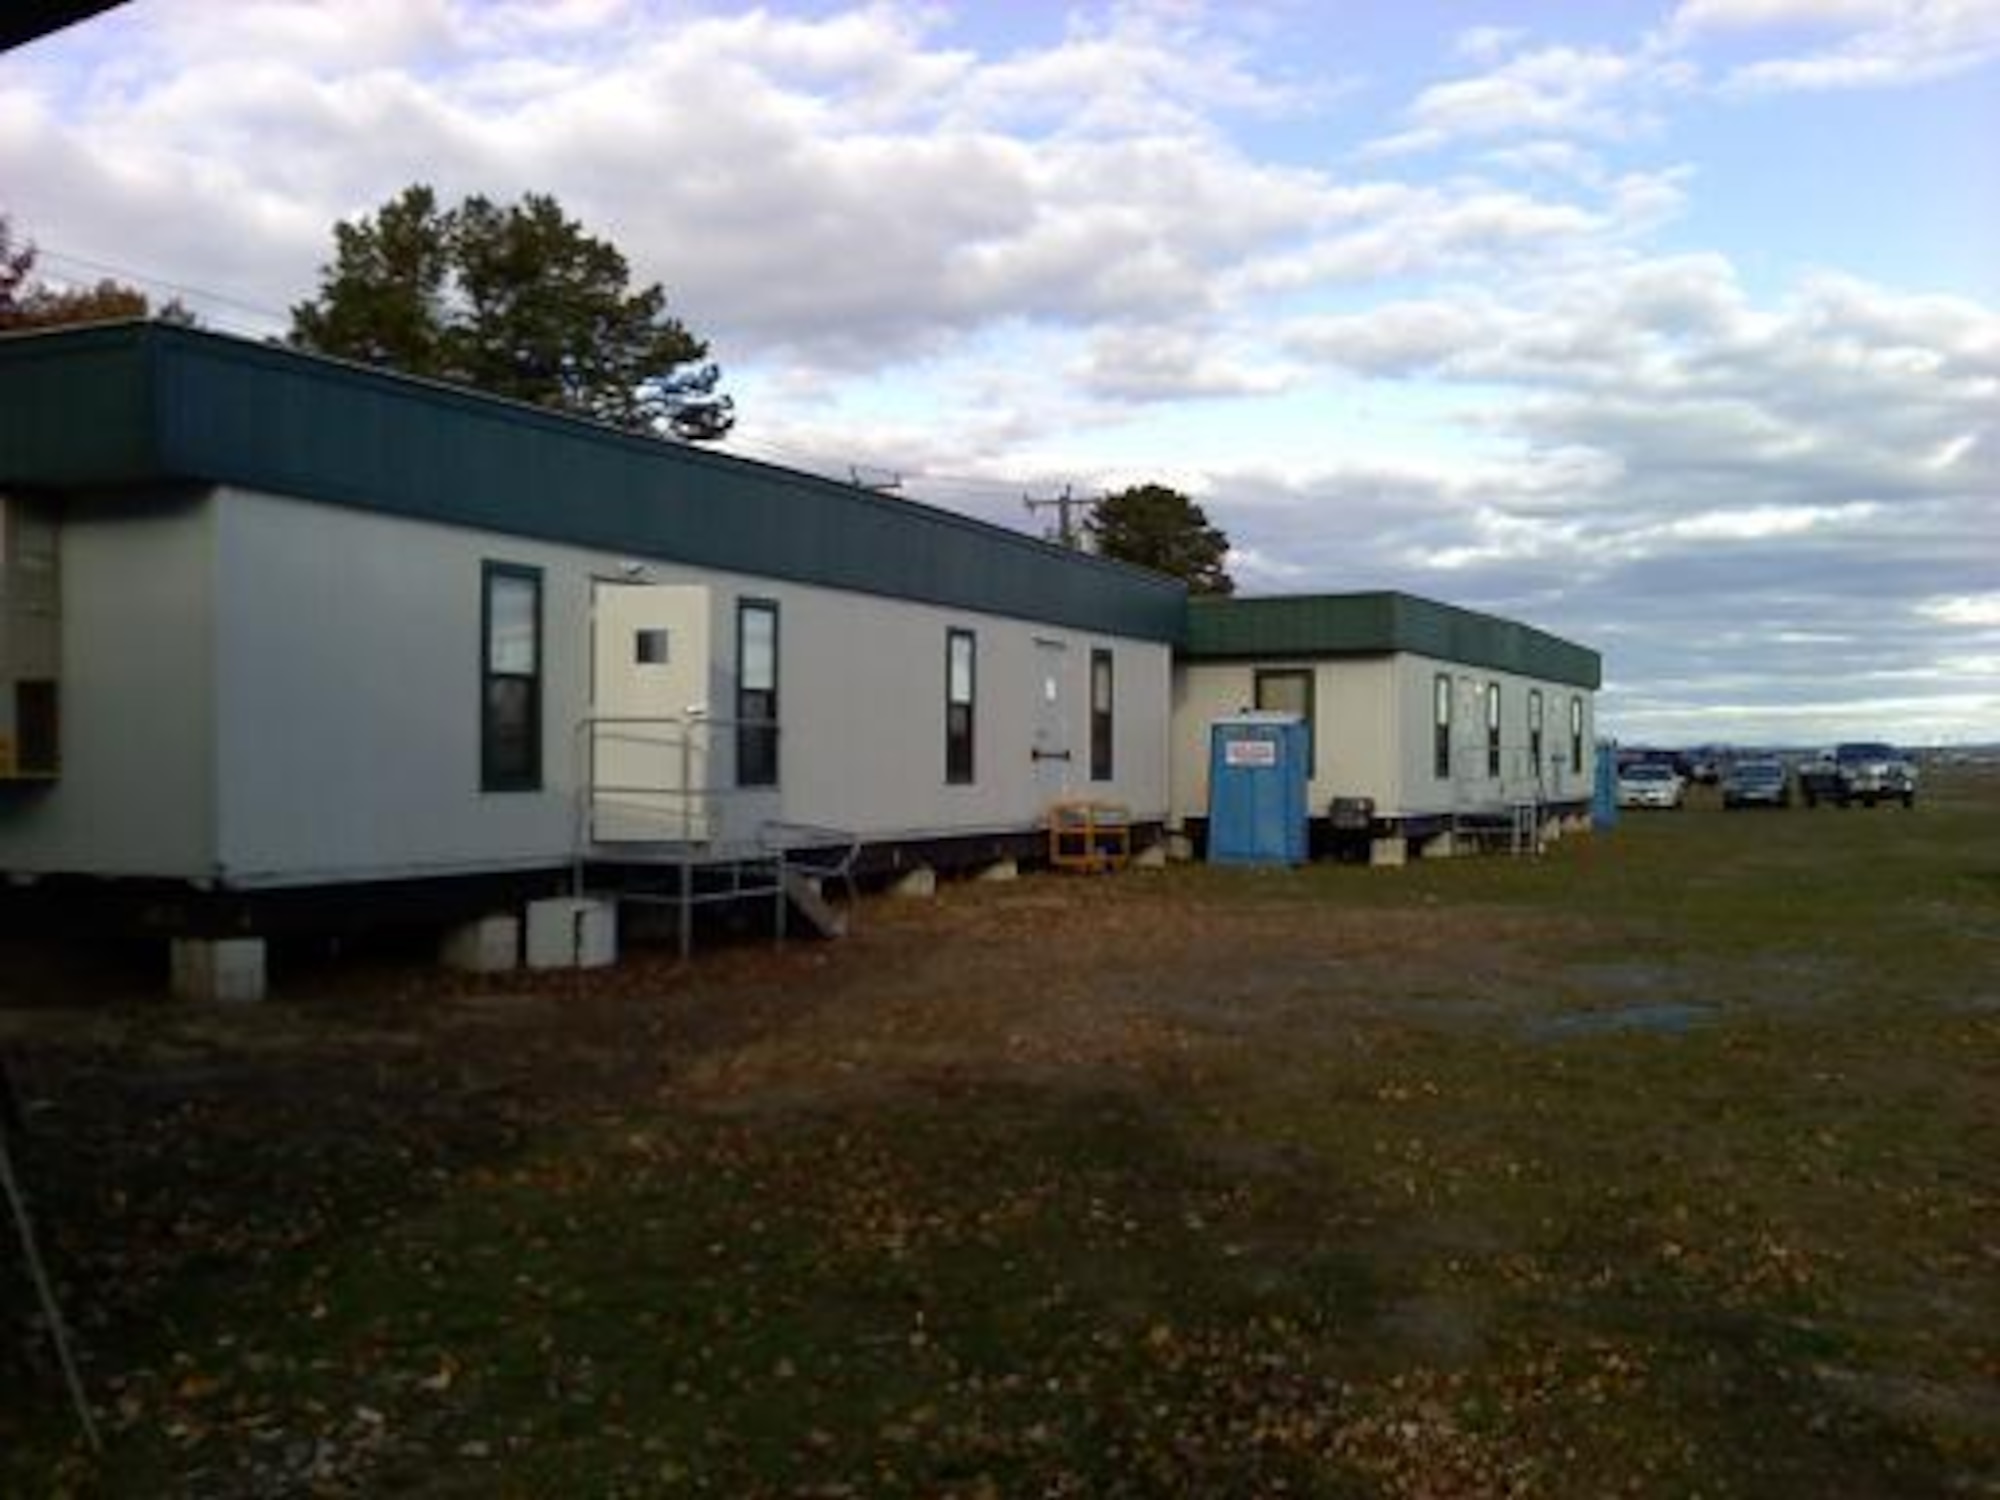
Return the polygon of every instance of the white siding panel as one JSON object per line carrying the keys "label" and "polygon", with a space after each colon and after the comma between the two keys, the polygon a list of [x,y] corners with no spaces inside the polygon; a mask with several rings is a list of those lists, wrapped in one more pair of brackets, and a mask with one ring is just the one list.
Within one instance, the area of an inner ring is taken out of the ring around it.
{"label": "white siding panel", "polygon": [[[228,492],[222,506],[222,844],[233,879],[285,883],[544,864],[569,857],[575,817],[575,725],[587,710],[591,577],[619,576],[634,559],[245,492]],[[712,713],[733,716],[737,600],[768,598],[780,605],[781,792],[771,810],[786,819],[852,829],[873,840],[926,838],[1032,827],[1040,817],[1028,756],[1036,637],[1065,640],[1079,792],[1126,802],[1141,819],[1166,814],[1168,647],[929,606],[652,562],[645,575],[659,583],[702,582],[714,588]],[[487,560],[542,568],[544,624],[544,791],[484,794],[479,791],[480,567]],[[947,627],[972,629],[979,639],[975,783],[949,787],[944,774],[944,660]],[[1087,783],[1088,660],[1093,645],[1116,652],[1119,708],[1117,777],[1110,783]]]}
{"label": "white siding panel", "polygon": [[[1404,742],[1405,810],[1414,813],[1446,813],[1454,808],[1490,804],[1533,791],[1538,781],[1529,757],[1528,695],[1539,688],[1544,698],[1544,744],[1539,786],[1545,801],[1576,801],[1588,798],[1595,764],[1591,732],[1594,710],[1590,690],[1411,654],[1397,657],[1400,684],[1398,717]],[[1434,775],[1432,725],[1433,683],[1440,672],[1452,677],[1454,697],[1454,776],[1444,781]],[[1484,693],[1488,682],[1500,683],[1502,772],[1498,779],[1486,775],[1483,758],[1485,746]],[[1568,713],[1573,698],[1585,704],[1584,764],[1581,774],[1569,762]]]}
{"label": "white siding panel", "polygon": [[55,784],[0,786],[0,868],[10,872],[202,879],[214,863],[212,745],[214,682],[210,604],[213,563],[213,508],[201,496],[91,496],[65,508],[59,543],[64,595],[60,653],[61,777]]}

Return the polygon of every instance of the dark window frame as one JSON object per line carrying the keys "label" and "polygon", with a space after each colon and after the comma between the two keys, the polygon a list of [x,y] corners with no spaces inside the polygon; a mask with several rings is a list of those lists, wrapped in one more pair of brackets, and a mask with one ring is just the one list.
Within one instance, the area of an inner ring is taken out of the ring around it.
{"label": "dark window frame", "polygon": [[[782,697],[782,617],[779,601],[767,597],[743,596],[738,598],[736,612],[735,771],[738,788],[777,788],[781,782],[781,746],[779,732]],[[750,615],[764,613],[770,616],[770,687],[753,689],[745,683],[747,624]],[[768,699],[768,703],[754,702],[753,695]]]}
{"label": "dark window frame", "polygon": [[[944,697],[945,701],[945,780],[948,785],[973,785],[976,780],[976,738],[978,682],[978,645],[976,631],[951,626],[946,632]],[[962,703],[954,698],[954,653],[961,642],[966,649],[967,695]]]}
{"label": "dark window frame", "polygon": [[1260,711],[1267,711],[1264,701],[1264,687],[1267,682],[1295,678],[1302,679],[1305,684],[1303,717],[1307,734],[1307,765],[1309,782],[1317,776],[1317,704],[1316,700],[1317,672],[1314,667],[1286,667],[1256,668],[1253,673],[1253,706]]}
{"label": "dark window frame", "polygon": [[[1090,773],[1092,781],[1107,782],[1115,778],[1116,669],[1114,651],[1104,648],[1093,648],[1090,657]],[[1099,702],[1100,667],[1104,686],[1103,703]]]}
{"label": "dark window frame", "polygon": [[1544,727],[1544,703],[1542,691],[1538,689],[1530,689],[1528,700],[1528,733],[1531,763],[1538,776],[1543,766]]}
{"label": "dark window frame", "polygon": [[1433,775],[1436,780],[1449,780],[1451,775],[1451,747],[1454,707],[1454,685],[1449,673],[1434,674],[1432,699],[1433,735]]}
{"label": "dark window frame", "polygon": [[[545,593],[543,569],[529,565],[488,560],[482,563],[481,582],[479,709],[480,737],[480,782],[482,792],[501,793],[541,791],[543,785]],[[495,584],[502,581],[526,583],[532,586],[534,610],[533,669],[528,673],[496,671],[493,659],[493,629]],[[527,683],[527,764],[519,768],[500,765],[493,710],[493,686],[500,681]]]}
{"label": "dark window frame", "polygon": [[1570,726],[1573,769],[1580,776],[1584,766],[1583,744],[1584,740],[1584,701],[1580,695],[1572,695],[1571,700]]}
{"label": "dark window frame", "polygon": [[1484,697],[1487,745],[1487,774],[1489,778],[1497,778],[1501,776],[1502,758],[1501,728],[1502,724],[1502,690],[1499,681],[1488,680]]}

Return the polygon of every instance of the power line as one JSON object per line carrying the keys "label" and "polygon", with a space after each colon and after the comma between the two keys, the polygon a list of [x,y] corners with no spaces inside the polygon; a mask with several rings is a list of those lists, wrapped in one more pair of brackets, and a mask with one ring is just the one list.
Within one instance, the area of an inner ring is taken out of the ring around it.
{"label": "power line", "polygon": [[[770,462],[850,483],[855,482],[854,475],[889,474],[901,482],[899,488],[979,492],[997,499],[1018,497],[1021,493],[1020,481],[990,476],[958,474],[934,470],[917,465],[886,465],[878,461],[853,461],[768,441],[744,439],[731,435],[722,446],[723,450],[742,456]],[[865,488],[883,487],[872,481],[862,483]],[[1080,498],[1073,503],[1081,505],[1091,503]]]}
{"label": "power line", "polygon": [[155,288],[198,299],[205,303],[221,305],[262,317],[284,320],[290,313],[223,293],[181,282],[126,266],[51,248],[34,241],[35,258],[64,264],[137,283],[143,288]]}

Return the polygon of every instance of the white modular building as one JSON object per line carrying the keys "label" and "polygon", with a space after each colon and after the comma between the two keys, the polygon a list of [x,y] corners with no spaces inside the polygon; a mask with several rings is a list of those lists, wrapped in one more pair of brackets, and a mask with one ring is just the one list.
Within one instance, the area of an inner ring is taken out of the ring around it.
{"label": "white modular building", "polygon": [[18,886],[116,888],[165,929],[260,930],[312,893],[463,894],[470,909],[491,902],[495,880],[530,893],[559,884],[580,857],[607,862],[645,846],[741,847],[780,827],[835,831],[884,864],[985,860],[1034,846],[1050,803],[1075,796],[1122,804],[1142,830],[1166,818],[1172,649],[1186,618],[1181,584],[960,516],[860,488],[396,375],[188,329],[129,323],[0,339],[0,506],[7,545],[0,614],[0,869]]}
{"label": "white modular building", "polygon": [[669,860],[727,863],[748,851],[832,841],[878,872],[982,863],[1045,850],[1051,808],[1078,799],[1111,806],[1139,845],[1169,827],[1202,834],[1210,726],[1242,710],[1295,711],[1307,721],[1314,826],[1421,844],[1499,816],[1574,823],[1588,806],[1594,772],[1596,653],[1530,627],[1396,593],[1190,601],[1180,582],[870,490],[406,377],[189,329],[136,322],[0,337],[0,865],[9,907],[120,914],[145,929],[206,941],[350,919],[467,917]]}
{"label": "white modular building", "polygon": [[1596,768],[1594,697],[1602,676],[1598,653],[1526,625],[1394,591],[1351,594],[1191,600],[1187,632],[1176,664],[1173,700],[1173,825],[1200,837],[1208,811],[1206,744],[1214,721],[1247,711],[1292,711],[1307,720],[1310,749],[1309,807],[1321,837],[1338,830],[1423,844],[1456,831],[1508,828],[1523,814],[1543,826],[1577,826],[1588,811]]}

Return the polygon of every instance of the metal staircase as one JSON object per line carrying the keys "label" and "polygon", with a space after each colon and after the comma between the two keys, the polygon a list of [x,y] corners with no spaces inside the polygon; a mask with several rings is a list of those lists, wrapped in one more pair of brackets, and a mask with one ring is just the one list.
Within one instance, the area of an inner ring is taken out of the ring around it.
{"label": "metal staircase", "polygon": [[[854,869],[861,841],[854,832],[776,818],[777,789],[723,785],[713,771],[717,738],[747,727],[775,735],[776,725],[710,718],[591,717],[577,725],[578,784],[571,880],[573,895],[589,892],[627,904],[672,910],[681,959],[692,956],[696,908],[769,902],[775,941],[784,942],[795,914],[822,937],[839,938],[850,932],[856,907]],[[828,900],[828,887],[839,887],[846,900],[838,907]]]}

